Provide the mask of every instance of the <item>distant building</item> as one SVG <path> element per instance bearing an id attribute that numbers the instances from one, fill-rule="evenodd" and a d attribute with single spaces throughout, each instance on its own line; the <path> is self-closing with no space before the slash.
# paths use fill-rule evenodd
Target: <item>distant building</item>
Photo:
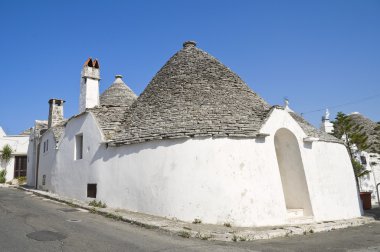
<path id="1" fill-rule="evenodd" d="M 369 139 L 367 140 L 369 147 L 366 151 L 355 151 L 356 159 L 370 172 L 366 175 L 365 175 L 359 179 L 360 189 L 363 191 L 370 191 L 372 192 L 371 196 L 373 204 L 378 204 L 379 200 L 379 195 L 377 189 L 377 185 L 380 185 L 380 153 L 374 151 L 380 151 L 379 144 L 377 137 L 378 132 L 375 132 L 375 128 L 380 125 L 376 123 L 358 112 L 354 112 L 349 116 L 354 123 L 363 127 L 363 131 L 365 132 Z"/>
<path id="2" fill-rule="evenodd" d="M 209 54 L 196 47 L 195 42 L 184 42 L 183 47 L 157 73 L 139 97 L 124 83 L 121 76 L 117 75 L 113 84 L 99 97 L 100 66 L 98 61 L 87 60 L 82 68 L 79 114 L 63 120 L 63 100 L 55 99 L 49 101 L 49 118 L 48 129 L 31 137 L 30 152 L 36 162 L 29 171 L 37 177 L 29 183 L 40 189 L 85 201 L 100 200 L 108 206 L 188 221 L 199 219 L 204 223 L 222 224 L 229 223 L 235 226 L 261 226 L 345 219 L 361 216 L 361 211 L 354 176 L 347 150 L 340 140 L 315 128 L 286 106 L 271 106 L 245 84 L 240 77 Z"/>
<path id="3" fill-rule="evenodd" d="M 0 126 L 0 155 L 4 146 L 9 145 L 12 150 L 12 154 L 11 159 L 7 162 L 0 160 L 0 170 L 6 169 L 6 181 L 11 183 L 13 179 L 20 177 L 25 177 L 27 172 L 27 152 L 29 140 L 29 131 L 25 131 L 18 135 L 7 135 Z"/>
<path id="4" fill-rule="evenodd" d="M 323 131 L 330 134 L 333 133 L 334 128 L 333 127 L 333 123 L 331 123 L 329 118 L 330 114 L 328 109 L 327 108 L 325 114 L 322 118 L 322 122 L 320 128 Z"/>

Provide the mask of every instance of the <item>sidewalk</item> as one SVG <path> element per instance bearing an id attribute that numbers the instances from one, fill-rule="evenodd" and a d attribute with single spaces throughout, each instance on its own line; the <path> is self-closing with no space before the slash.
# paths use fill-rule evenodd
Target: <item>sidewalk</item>
<path id="1" fill-rule="evenodd" d="M 198 238 L 204 240 L 231 241 L 244 241 L 264 239 L 269 239 L 279 237 L 286 237 L 296 235 L 307 235 L 312 233 L 329 231 L 362 225 L 380 220 L 380 208 L 375 208 L 366 212 L 365 216 L 353 219 L 334 221 L 330 221 L 307 224 L 287 225 L 287 226 L 251 228 L 252 227 L 230 227 L 218 225 L 203 224 L 201 223 L 197 224 L 189 223 L 173 219 L 170 219 L 124 210 L 108 208 L 99 208 L 90 206 L 84 202 L 63 197 L 47 192 L 28 188 L 20 186 L 8 186 L 17 188 L 38 196 L 65 203 L 73 207 L 81 208 L 100 215 L 151 229 L 157 229 L 186 238 Z"/>

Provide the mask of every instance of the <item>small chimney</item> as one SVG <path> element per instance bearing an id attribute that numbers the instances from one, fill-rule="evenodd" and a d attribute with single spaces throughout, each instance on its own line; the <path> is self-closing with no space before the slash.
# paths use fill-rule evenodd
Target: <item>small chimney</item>
<path id="1" fill-rule="evenodd" d="M 99 105 L 99 91 L 100 71 L 99 62 L 97 59 L 93 60 L 89 57 L 85 63 L 84 63 L 81 74 L 80 93 L 80 100 L 79 111 L 80 113 L 84 112 L 88 108 L 92 108 Z"/>
<path id="2" fill-rule="evenodd" d="M 325 114 L 326 115 L 322 116 L 322 122 L 320 128 L 323 131 L 327 133 L 333 133 L 334 130 L 333 123 L 331 123 L 329 119 L 330 115 L 330 113 L 328 109 L 326 109 Z"/>
<path id="3" fill-rule="evenodd" d="M 50 99 L 49 102 L 49 109 L 48 124 L 48 128 L 49 128 L 56 125 L 58 123 L 62 121 L 63 121 L 64 117 L 63 110 L 63 103 L 66 101 L 59 99 Z"/>

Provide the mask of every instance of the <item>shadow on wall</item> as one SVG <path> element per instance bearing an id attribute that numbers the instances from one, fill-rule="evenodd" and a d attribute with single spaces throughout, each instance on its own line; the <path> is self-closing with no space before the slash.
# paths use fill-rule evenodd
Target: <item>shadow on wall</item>
<path id="1" fill-rule="evenodd" d="M 275 148 L 281 179 L 285 201 L 287 209 L 303 209 L 305 216 L 312 216 L 313 214 L 305 173 L 298 141 L 295 135 L 290 130 L 282 128 L 275 133 L 274 140 Z"/>
<path id="2" fill-rule="evenodd" d="M 177 145 L 186 142 L 190 138 L 183 138 L 181 139 L 174 139 L 160 140 L 156 140 L 140 143 L 128 145 L 124 145 L 119 147 L 114 147 L 108 146 L 108 148 L 106 143 L 101 144 L 95 153 L 90 163 L 91 165 L 98 160 L 107 161 L 115 157 L 120 157 L 126 155 L 136 154 L 144 150 L 149 150 L 156 149 L 160 147 L 167 147 Z M 116 150 L 123 148 L 122 153 Z M 197 140 L 206 139 L 206 138 L 197 138 Z"/>
<path id="3" fill-rule="evenodd" d="M 312 142 L 304 142 L 303 145 L 304 148 L 308 149 L 312 149 Z"/>

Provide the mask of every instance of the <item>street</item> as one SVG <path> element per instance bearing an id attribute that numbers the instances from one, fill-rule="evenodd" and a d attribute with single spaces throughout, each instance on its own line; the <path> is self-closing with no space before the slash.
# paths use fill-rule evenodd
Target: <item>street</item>
<path id="1" fill-rule="evenodd" d="M 130 251 L 380 251 L 380 222 L 342 230 L 276 239 L 247 242 L 218 242 L 195 239 L 189 239 L 171 235 L 158 230 L 151 230 L 107 218 L 71 207 L 67 205 L 42 198 L 14 188 L 0 188 L 0 251 Z"/>

